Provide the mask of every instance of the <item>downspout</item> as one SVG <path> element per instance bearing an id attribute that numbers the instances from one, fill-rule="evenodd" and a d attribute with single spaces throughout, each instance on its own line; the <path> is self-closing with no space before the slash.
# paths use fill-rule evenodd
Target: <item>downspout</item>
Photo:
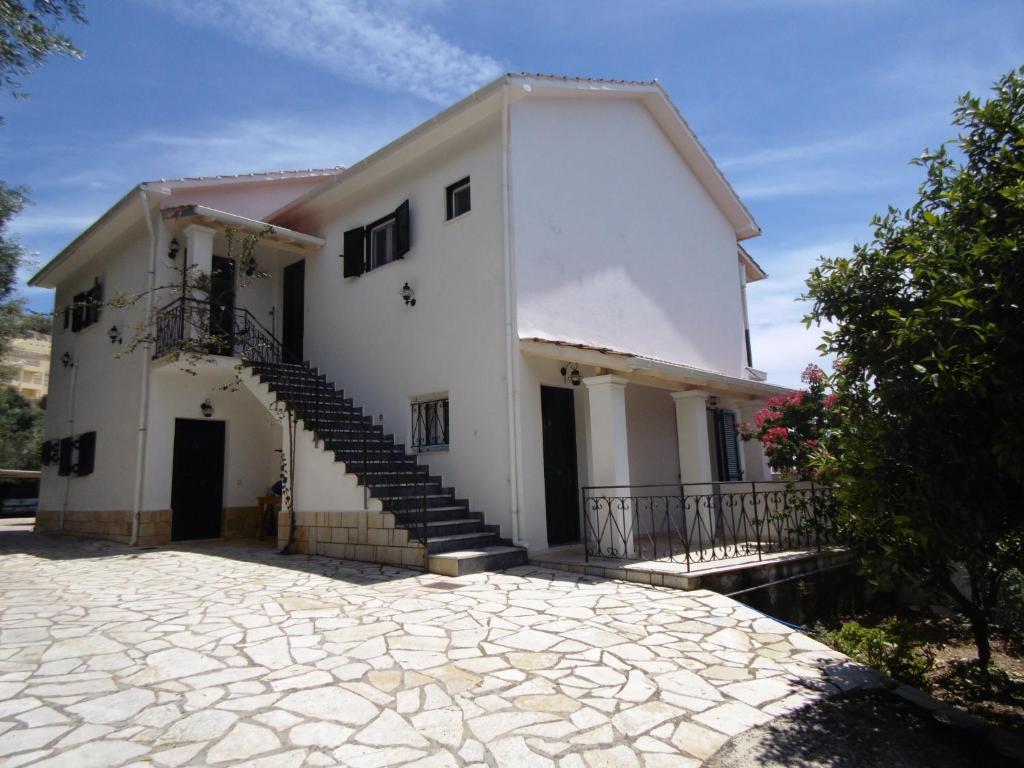
<path id="1" fill-rule="evenodd" d="M 77 378 L 77 373 L 79 364 L 76 358 L 72 356 L 70 365 L 71 369 L 71 373 L 68 404 L 67 434 L 73 437 L 74 433 L 74 409 Z M 71 476 L 70 474 L 65 477 L 65 484 L 58 531 L 63 532 L 67 508 L 69 499 L 70 481 Z"/>
<path id="2" fill-rule="evenodd" d="M 519 359 L 516 300 L 512 196 L 512 186 L 510 162 L 510 119 L 509 96 L 510 80 L 506 77 L 502 89 L 502 125 L 501 129 L 503 218 L 503 248 L 505 300 L 506 372 L 509 439 L 509 456 L 510 508 L 512 519 L 512 539 L 515 544 L 529 546 L 521 537 L 520 508 L 522 495 L 521 484 L 521 435 L 519 425 Z"/>
<path id="3" fill-rule="evenodd" d="M 130 545 L 138 546 L 144 490 L 145 465 L 149 411 L 152 341 L 147 340 L 143 347 L 140 405 L 138 417 L 137 444 L 137 462 L 132 512 Z M 155 290 L 158 237 L 152 221 L 146 190 L 140 187 L 139 194 L 151 243 L 149 264 L 147 274 L 146 327 L 152 322 L 155 302 Z"/>

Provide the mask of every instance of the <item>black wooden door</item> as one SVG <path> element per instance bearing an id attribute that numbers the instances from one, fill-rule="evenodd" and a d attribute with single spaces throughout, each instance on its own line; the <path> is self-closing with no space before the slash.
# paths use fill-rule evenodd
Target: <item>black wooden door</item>
<path id="1" fill-rule="evenodd" d="M 235 274 L 233 259 L 214 256 L 212 260 L 212 267 L 210 283 L 210 353 L 231 356 L 234 345 Z"/>
<path id="2" fill-rule="evenodd" d="M 223 505 L 224 462 L 225 450 L 225 423 L 220 421 L 185 419 L 175 419 L 171 507 L 172 511 L 172 540 L 214 538 L 221 536 L 221 517 Z"/>
<path id="3" fill-rule="evenodd" d="M 304 260 L 293 263 L 284 269 L 282 328 L 282 343 L 289 359 L 295 362 L 301 362 L 303 358 L 304 306 Z"/>
<path id="4" fill-rule="evenodd" d="M 548 543 L 552 546 L 579 540 L 579 493 L 577 475 L 577 454 L 573 390 L 551 387 L 541 387 L 542 406 L 545 495 Z"/>

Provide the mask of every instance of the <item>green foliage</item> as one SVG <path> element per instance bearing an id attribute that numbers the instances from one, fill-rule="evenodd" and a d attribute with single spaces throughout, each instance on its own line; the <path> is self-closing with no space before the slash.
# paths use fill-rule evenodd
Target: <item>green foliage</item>
<path id="1" fill-rule="evenodd" d="M 80 58 L 82 54 L 67 37 L 58 31 L 59 25 L 68 20 L 83 24 L 85 20 L 81 0 L 35 0 L 29 3 L 22 0 L 0 0 L 0 90 L 7 89 L 17 96 L 22 96 L 20 79 L 53 54 Z"/>
<path id="2" fill-rule="evenodd" d="M 893 620 L 876 627 L 866 627 L 855 621 L 845 622 L 840 629 L 820 632 L 822 641 L 856 661 L 865 664 L 883 672 L 895 680 L 923 689 L 928 685 L 927 674 L 932 665 L 932 660 L 928 655 L 918 651 L 917 645 L 912 638 L 911 628 L 904 622 Z"/>
<path id="3" fill-rule="evenodd" d="M 809 278 L 807 296 L 814 303 L 807 322 L 832 322 L 820 351 L 835 355 L 836 371 L 830 382 L 838 396 L 835 451 L 839 469 L 836 484 L 846 531 L 861 543 L 877 568 L 891 569 L 893 578 L 908 577 L 949 598 L 970 621 L 983 667 L 989 660 L 989 623 L 1008 570 L 1024 561 L 1024 402 L 1020 392 L 1024 363 L 1024 67 L 999 79 L 989 102 L 965 94 L 953 114 L 959 137 L 937 151 L 927 151 L 914 161 L 926 171 L 916 204 L 904 211 L 893 208 L 873 221 L 874 238 L 847 258 L 822 259 Z"/>
<path id="4" fill-rule="evenodd" d="M 1006 574 L 1005 585 L 999 597 L 994 613 L 994 620 L 1001 630 L 1011 651 L 1018 653 L 1024 653 L 1024 572 L 1019 568 L 1013 568 Z"/>
<path id="5" fill-rule="evenodd" d="M 9 469 L 39 469 L 40 461 L 40 448 L 42 440 L 43 412 L 32 407 L 31 403 L 15 390 L 4 387 L 0 389 L 0 468 Z"/>

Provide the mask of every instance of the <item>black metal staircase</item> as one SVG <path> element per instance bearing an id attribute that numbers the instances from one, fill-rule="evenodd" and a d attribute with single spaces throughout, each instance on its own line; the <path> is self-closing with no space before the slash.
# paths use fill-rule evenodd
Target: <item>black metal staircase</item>
<path id="1" fill-rule="evenodd" d="M 335 460 L 344 463 L 345 471 L 356 475 L 367 496 L 379 500 L 384 511 L 394 514 L 397 527 L 408 529 L 410 536 L 423 543 L 430 561 L 434 556 L 457 552 L 462 563 L 461 573 L 510 567 L 526 563 L 525 551 L 500 538 L 499 526 L 486 524 L 482 513 L 470 510 L 469 500 L 457 498 L 453 488 L 443 486 L 441 478 L 430 474 L 429 467 L 422 465 L 377 424 L 321 374 L 307 363 L 253 362 L 243 358 L 243 362 L 277 398 L 291 408 L 325 451 L 333 452 Z M 479 552 L 480 558 L 470 557 L 471 552 Z"/>

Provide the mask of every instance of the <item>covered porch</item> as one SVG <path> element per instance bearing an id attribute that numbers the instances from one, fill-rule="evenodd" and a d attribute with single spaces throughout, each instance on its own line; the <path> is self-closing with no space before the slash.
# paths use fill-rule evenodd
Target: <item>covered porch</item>
<path id="1" fill-rule="evenodd" d="M 539 371 L 554 364 L 574 393 L 578 477 L 575 500 L 553 493 L 553 442 L 544 434 L 548 548 L 531 549 L 531 561 L 653 583 L 696 584 L 714 572 L 817 557 L 832 552 L 831 489 L 812 483 L 790 483 L 771 476 L 760 442 L 740 440 L 736 425 L 751 421 L 768 398 L 789 390 L 765 383 L 752 370 L 742 379 L 605 349 L 535 339 L 521 341 L 530 368 Z M 576 536 L 553 536 L 552 520 L 574 518 Z M 546 429 L 552 419 L 543 414 Z"/>

